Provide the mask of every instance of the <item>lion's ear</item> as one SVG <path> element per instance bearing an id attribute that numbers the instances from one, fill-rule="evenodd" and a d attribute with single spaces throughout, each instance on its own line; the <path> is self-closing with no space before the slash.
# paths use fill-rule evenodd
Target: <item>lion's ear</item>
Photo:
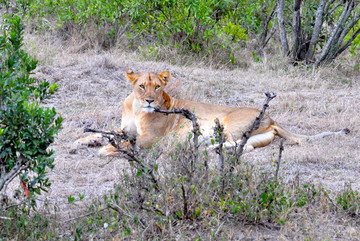
<path id="1" fill-rule="evenodd" d="M 169 71 L 164 71 L 160 73 L 159 76 L 161 81 L 166 85 L 170 79 L 171 77 L 171 75 Z"/>
<path id="2" fill-rule="evenodd" d="M 131 69 L 127 69 L 126 76 L 130 82 L 132 86 L 134 83 L 135 83 L 138 77 L 138 74 L 134 73 Z"/>

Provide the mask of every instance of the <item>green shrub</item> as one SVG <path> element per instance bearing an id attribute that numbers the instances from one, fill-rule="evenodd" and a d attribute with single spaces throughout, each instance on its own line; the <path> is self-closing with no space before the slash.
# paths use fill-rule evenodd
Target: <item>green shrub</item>
<path id="1" fill-rule="evenodd" d="M 51 84 L 45 81 L 39 81 L 30 77 L 32 71 L 36 68 L 37 62 L 34 58 L 30 57 L 22 48 L 23 37 L 22 36 L 24 27 L 19 16 L 6 16 L 2 25 L 2 35 L 0 38 L 0 51 L 1 56 L 0 63 L 0 161 L 0 193 L 5 195 L 5 190 L 9 182 L 19 175 L 22 180 L 26 182 L 31 194 L 40 194 L 40 190 L 46 190 L 50 185 L 49 179 L 46 178 L 47 168 L 53 168 L 53 151 L 48 149 L 61 127 L 62 118 L 57 116 L 55 108 L 46 108 L 41 106 L 41 102 L 45 100 L 51 96 L 57 88 L 56 84 Z"/>
<path id="2" fill-rule="evenodd" d="M 337 203 L 340 207 L 340 208 L 351 216 L 355 217 L 359 217 L 360 213 L 360 193 L 357 191 L 352 189 L 350 185 L 348 184 L 347 184 L 342 192 L 337 195 L 336 199 Z"/>

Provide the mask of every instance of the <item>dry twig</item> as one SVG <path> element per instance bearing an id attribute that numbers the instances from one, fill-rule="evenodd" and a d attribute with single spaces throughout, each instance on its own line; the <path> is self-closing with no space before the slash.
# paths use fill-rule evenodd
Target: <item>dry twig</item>
<path id="1" fill-rule="evenodd" d="M 278 157 L 276 161 L 276 165 L 275 178 L 276 183 L 278 178 L 278 173 L 280 166 L 281 159 L 283 150 L 284 150 L 283 140 L 281 140 L 279 148 L 279 153 Z"/>
<path id="2" fill-rule="evenodd" d="M 195 114 L 192 112 L 188 110 L 183 108 L 179 109 L 169 110 L 162 110 L 158 108 L 154 108 L 154 111 L 160 113 L 167 115 L 172 114 L 178 114 L 182 115 L 186 118 L 192 121 L 193 127 L 192 131 L 194 135 L 193 139 L 194 145 L 194 156 L 195 166 L 198 167 L 198 150 L 200 145 L 199 144 L 199 137 L 201 134 L 200 130 L 199 125 L 197 122 L 197 118 Z M 193 163 L 192 166 L 193 167 L 194 167 Z"/>
<path id="3" fill-rule="evenodd" d="M 144 173 L 150 176 L 150 179 L 154 185 L 154 188 L 159 192 L 159 188 L 157 179 L 154 174 L 153 169 L 153 168 L 148 165 L 137 158 L 138 151 L 136 150 L 140 149 L 136 146 L 136 139 L 132 137 L 131 137 L 124 132 L 118 133 L 114 131 L 108 132 L 99 131 L 87 128 L 86 129 L 85 127 L 84 132 L 90 132 L 99 133 L 103 134 L 104 137 L 108 138 L 109 142 L 116 148 L 118 152 L 123 154 L 123 157 L 129 161 L 130 162 L 136 164 L 136 168 L 140 170 Z M 120 145 L 123 140 L 131 142 L 130 143 L 132 148 L 127 149 L 121 148 Z"/>
<path id="4" fill-rule="evenodd" d="M 184 216 L 182 217 L 187 218 L 188 210 L 187 196 L 186 193 L 184 185 L 182 184 L 181 188 L 182 188 L 183 205 L 183 214 Z"/>
<path id="5" fill-rule="evenodd" d="M 216 150 L 216 152 L 219 156 L 219 161 L 218 165 L 219 173 L 222 179 L 222 193 L 225 187 L 224 167 L 224 162 L 223 145 L 226 140 L 226 138 L 224 134 L 224 127 L 216 117 L 215 121 L 214 134 L 215 138 L 218 143 L 218 145 L 215 150 Z"/>
<path id="6" fill-rule="evenodd" d="M 72 221 L 85 217 L 89 216 L 98 212 L 100 212 L 108 209 L 110 207 L 104 207 L 106 208 L 102 208 L 96 211 L 95 211 L 82 215 L 76 217 L 63 221 L 64 223 Z"/>
<path id="7" fill-rule="evenodd" d="M 265 112 L 268 107 L 269 102 L 274 98 L 276 97 L 276 93 L 274 93 L 266 92 L 265 94 L 267 98 L 264 103 L 261 111 L 258 117 L 256 117 L 252 125 L 243 135 L 241 142 L 239 146 L 240 147 L 235 150 L 236 158 L 236 165 L 239 161 L 240 156 L 243 154 L 243 150 L 245 146 L 246 143 L 251 136 L 252 132 L 259 128 L 260 124 L 261 121 L 265 114 Z"/>

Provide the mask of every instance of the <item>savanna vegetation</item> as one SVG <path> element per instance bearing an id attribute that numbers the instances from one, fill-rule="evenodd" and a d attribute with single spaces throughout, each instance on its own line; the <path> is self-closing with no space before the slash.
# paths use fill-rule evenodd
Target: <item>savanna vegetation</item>
<path id="1" fill-rule="evenodd" d="M 139 49 L 144 55 L 158 60 L 169 59 L 175 56 L 168 55 L 169 50 L 174 48 L 173 55 L 186 55 L 193 54 L 205 61 L 214 60 L 219 64 L 237 64 L 242 49 L 246 43 L 251 43 L 253 58 L 260 62 L 264 49 L 271 44 L 276 52 L 280 51 L 293 63 L 303 62 L 308 65 L 313 64 L 317 65 L 330 63 L 348 48 L 353 55 L 360 46 L 359 29 L 360 10 L 358 1 L 347 1 L 334 0 L 328 1 L 303 1 L 267 0 L 255 1 L 241 0 L 237 1 L 193 0 L 176 1 L 170 0 L 149 1 L 141 0 L 130 1 L 82 0 L 78 1 L 68 0 L 48 0 L 44 1 L 32 0 L 3 0 L 2 5 L 3 10 L 10 13 L 15 12 L 24 18 L 31 26 L 31 31 L 41 33 L 50 31 L 65 40 L 76 38 L 86 40 L 85 48 L 111 48 L 118 45 L 132 49 Z"/>
<path id="2" fill-rule="evenodd" d="M 82 193 L 67 195 L 65 203 L 76 210 L 78 203 L 86 201 L 85 207 L 73 217 L 65 217 L 59 203 L 40 198 L 51 188 L 51 173 L 54 166 L 54 151 L 50 148 L 61 129 L 62 120 L 51 98 L 66 98 L 67 91 L 79 92 L 80 87 L 73 83 L 66 85 L 57 77 L 49 81 L 33 77 L 39 63 L 26 52 L 24 30 L 36 39 L 48 34 L 59 40 L 62 46 L 76 45 L 76 54 L 91 50 L 96 52 L 117 51 L 140 55 L 142 59 L 181 65 L 200 62 L 218 69 L 246 69 L 250 62 L 261 64 L 265 58 L 284 59 L 281 68 L 285 69 L 289 66 L 304 75 L 337 65 L 340 57 L 351 59 L 348 70 L 359 72 L 360 27 L 360 2 L 353 0 L 308 1 L 266 0 L 259 1 L 167 0 L 152 1 L 138 0 L 129 1 L 87 0 L 4 0 L 0 3 L 2 15 L 0 45 L 0 195 L 0 239 L 35 240 L 62 240 L 115 239 L 158 240 L 169 239 L 198 240 L 241 239 L 234 231 L 248 225 L 256 229 L 261 227 L 263 232 L 281 232 L 287 224 L 302 222 L 296 216 L 313 216 L 319 213 L 334 217 L 352 227 L 359 227 L 360 193 L 346 181 L 337 193 L 319 183 L 303 180 L 281 170 L 287 161 L 283 156 L 283 143 L 273 152 L 270 166 L 260 168 L 241 155 L 241 146 L 229 151 L 223 150 L 222 145 L 225 139 L 219 123 L 214 124 L 213 144 L 220 145 L 216 150 L 210 150 L 198 143 L 197 138 L 200 133 L 195 127 L 185 143 L 181 143 L 174 137 L 159 141 L 151 150 L 139 150 L 134 146 L 128 150 L 122 150 L 117 144 L 123 136 L 105 135 L 123 154 L 114 160 L 126 160 L 124 168 L 120 170 L 112 188 L 103 195 L 94 195 L 88 201 Z M 308 111 L 305 104 L 300 107 L 285 100 L 283 108 L 293 113 Z M 6 190 L 11 181 L 21 183 L 15 187 L 15 197 L 8 196 Z M 76 102 L 71 108 L 84 105 L 83 109 L 70 110 L 62 107 L 63 113 L 86 111 L 89 106 Z M 118 67 L 106 58 L 102 66 L 114 73 Z M 349 74 L 340 84 L 349 88 L 356 85 Z M 218 91 L 231 96 L 231 91 L 225 88 Z M 89 123 L 99 128 L 115 126 Z M 337 107 L 331 114 L 344 113 Z M 68 155 L 78 154 L 78 150 L 72 149 Z M 40 72 L 53 72 L 44 67 Z M 308 238 L 305 231 L 303 236 L 287 236 Z M 63 90 L 56 97 L 60 85 Z M 359 237 L 355 230 L 354 238 Z"/>

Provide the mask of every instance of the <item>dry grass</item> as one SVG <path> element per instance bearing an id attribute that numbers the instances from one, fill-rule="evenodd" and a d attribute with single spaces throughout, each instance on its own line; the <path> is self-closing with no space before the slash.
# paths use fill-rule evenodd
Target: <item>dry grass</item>
<path id="1" fill-rule="evenodd" d="M 120 170 L 127 167 L 127 161 L 115 159 L 100 158 L 97 154 L 97 148 L 85 148 L 74 151 L 72 143 L 77 139 L 86 135 L 82 131 L 86 127 L 104 130 L 116 129 L 120 126 L 122 101 L 132 91 L 124 75 L 126 68 L 130 67 L 135 71 L 146 71 L 159 72 L 166 69 L 172 73 L 173 79 L 167 88 L 171 96 L 223 105 L 261 107 L 265 90 L 274 91 L 279 95 L 270 104 L 268 114 L 292 132 L 304 134 L 315 134 L 319 132 L 348 128 L 352 131 L 349 135 L 329 137 L 301 146 L 285 146 L 280 174 L 290 181 L 298 177 L 301 181 L 318 183 L 335 193 L 341 190 L 346 182 L 350 182 L 354 189 L 360 190 L 360 181 L 358 177 L 360 170 L 359 122 L 360 118 L 360 89 L 358 76 L 341 65 L 313 72 L 291 67 L 284 69 L 284 60 L 264 58 L 264 63 L 251 63 L 246 70 L 232 70 L 207 68 L 204 64 L 183 66 L 171 65 L 164 62 L 143 61 L 136 53 L 126 54 L 119 52 L 95 52 L 77 53 L 70 48 L 65 50 L 52 39 L 39 39 L 29 36 L 27 38 L 29 51 L 41 60 L 34 77 L 58 83 L 60 88 L 55 98 L 48 103 L 56 107 L 58 112 L 64 117 L 63 128 L 52 148 L 56 150 L 55 169 L 48 174 L 53 185 L 46 197 L 60 208 L 61 218 L 66 219 L 80 214 L 93 198 L 100 197 L 110 191 L 118 179 Z M 330 239 L 343 239 L 356 240 L 360 239 L 359 228 L 352 220 L 341 220 L 329 213 L 315 207 L 311 210 L 306 210 L 292 214 L 292 219 L 279 230 L 270 230 L 264 227 L 248 226 L 225 226 L 226 239 L 233 240 L 250 238 L 259 240 Z M 272 168 L 274 155 L 278 149 L 277 142 L 244 155 L 243 158 L 254 163 L 260 168 Z M 78 193 L 85 194 L 85 198 L 74 205 L 67 204 L 67 197 L 71 195 L 77 197 Z"/>

